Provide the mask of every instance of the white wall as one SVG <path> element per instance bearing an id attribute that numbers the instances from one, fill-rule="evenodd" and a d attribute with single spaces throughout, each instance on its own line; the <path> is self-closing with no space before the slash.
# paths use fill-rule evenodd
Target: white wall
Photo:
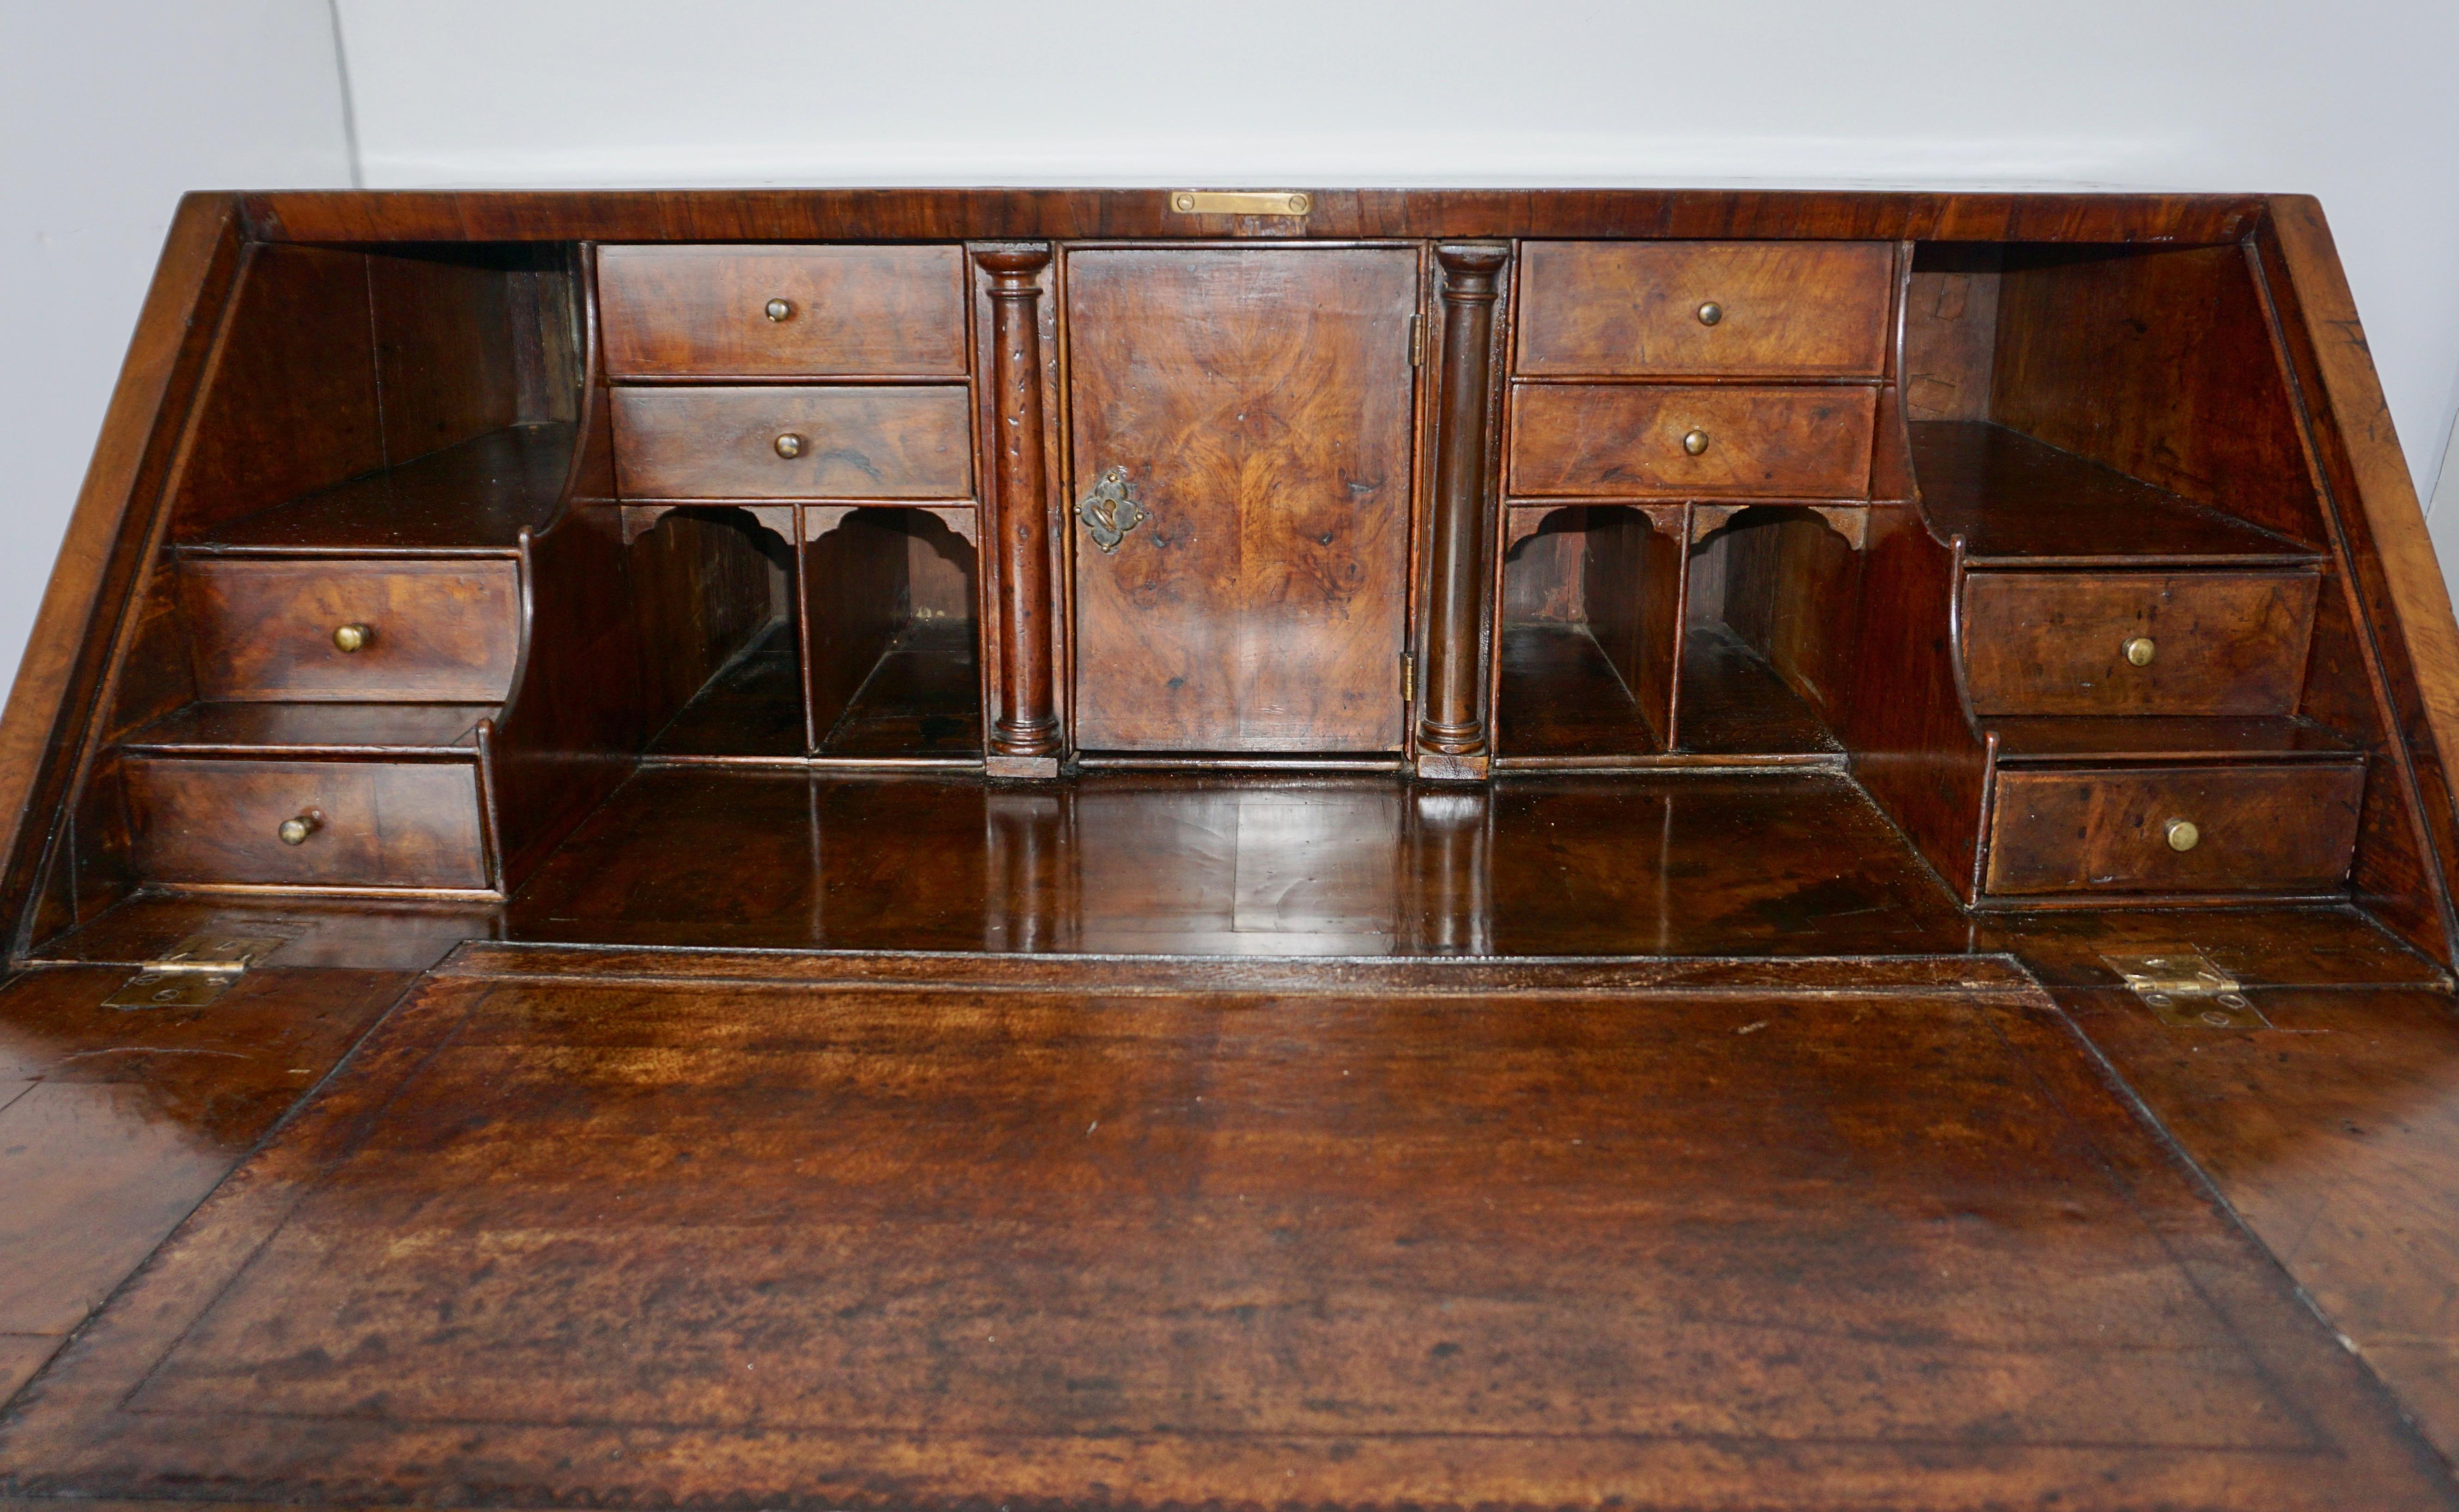
<path id="1" fill-rule="evenodd" d="M 372 187 L 887 183 L 1293 184 L 1720 184 L 2068 187 L 2312 192 L 2330 214 L 2420 491 L 2430 496 L 2459 406 L 2459 5 L 2449 0 L 2081 0 L 2021 8 L 1959 0 L 337 0 L 365 181 Z M 31 49 L 4 36 L 8 173 L 29 213 L 9 243 L 9 280 L 11 515 L 27 539 L 56 539 L 175 187 L 339 182 L 338 94 L 321 60 L 323 4 L 267 0 L 64 6 L 0 0 Z M 6 567 L 0 654 L 13 655 L 40 568 L 28 557 Z M 2434 514 L 2446 558 L 2459 563 L 2459 502 L 2448 489 Z M 88 224 L 74 251 L 33 241 Z"/>
<path id="2" fill-rule="evenodd" d="M 0 689 L 11 682 L 178 198 L 188 189 L 348 185 L 352 172 L 328 0 L 0 0 L 0 183 L 13 211 L 0 237 L 0 523 L 10 546 L 0 554 Z"/>

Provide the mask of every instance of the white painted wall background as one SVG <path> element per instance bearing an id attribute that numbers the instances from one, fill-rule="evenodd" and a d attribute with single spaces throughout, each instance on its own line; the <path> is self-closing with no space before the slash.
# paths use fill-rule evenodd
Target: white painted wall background
<path id="1" fill-rule="evenodd" d="M 2459 560 L 2459 3 L 2448 0 L 2081 0 L 2019 8 L 1963 0 L 0 0 L 0 166 L 19 213 L 0 258 L 9 363 L 0 403 L 0 520 L 28 547 L 0 561 L 0 662 L 13 666 L 178 189 L 366 183 L 368 187 L 818 184 L 1722 184 L 2301 191 L 2324 200 L 2422 492 L 2448 473 L 2432 518 L 2448 562 Z"/>

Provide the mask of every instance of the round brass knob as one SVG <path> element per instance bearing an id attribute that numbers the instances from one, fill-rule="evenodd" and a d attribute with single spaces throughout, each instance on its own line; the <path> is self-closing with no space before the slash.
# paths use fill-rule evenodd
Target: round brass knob
<path id="1" fill-rule="evenodd" d="M 321 828 L 322 816 L 319 811 L 311 808 L 281 824 L 277 831 L 280 841 L 288 846 L 302 846 L 317 829 Z"/>
<path id="2" fill-rule="evenodd" d="M 2122 649 L 2126 661 L 2133 666 L 2142 667 L 2152 664 L 2156 653 L 2156 645 L 2151 638 L 2135 637 L 2124 641 Z"/>
<path id="3" fill-rule="evenodd" d="M 2185 819 L 2173 818 L 2164 823 L 2163 831 L 2168 844 L 2175 850 L 2181 852 L 2192 850 L 2199 843 L 2200 835 L 2198 826 Z"/>
<path id="4" fill-rule="evenodd" d="M 764 312 L 767 320 L 773 323 L 781 323 L 790 318 L 794 312 L 794 308 L 790 302 L 782 298 L 772 298 L 767 302 Z"/>
<path id="5" fill-rule="evenodd" d="M 805 448 L 805 439 L 794 431 L 778 434 L 773 444 L 776 454 L 783 458 L 791 459 L 799 456 Z"/>
<path id="6" fill-rule="evenodd" d="M 1713 326 L 1720 323 L 1724 313 L 1720 304 L 1713 301 L 1701 304 L 1696 312 L 1697 318 L 1703 326 Z"/>
<path id="7" fill-rule="evenodd" d="M 1690 455 L 1694 456 L 1702 455 L 1710 447 L 1710 437 L 1704 430 L 1694 428 L 1686 433 L 1682 439 L 1683 450 Z"/>
<path id="8" fill-rule="evenodd" d="M 332 632 L 331 640 L 336 649 L 345 653 L 354 653 L 364 648 L 371 639 L 372 633 L 369 627 L 363 623 L 352 622 L 341 625 Z"/>

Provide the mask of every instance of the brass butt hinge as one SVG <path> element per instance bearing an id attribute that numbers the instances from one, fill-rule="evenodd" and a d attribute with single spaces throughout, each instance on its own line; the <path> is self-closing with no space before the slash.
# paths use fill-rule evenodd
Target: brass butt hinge
<path id="1" fill-rule="evenodd" d="M 103 1006 L 125 1009 L 204 1006 L 213 1002 L 241 978 L 244 971 L 285 942 L 281 937 L 198 934 L 183 938 L 167 956 L 146 962 L 141 970 L 104 1000 Z"/>
<path id="2" fill-rule="evenodd" d="M 1422 315 L 1414 314 L 1409 317 L 1409 340 L 1410 363 L 1413 368 L 1422 366 L 1424 354 L 1424 335 Z"/>
<path id="3" fill-rule="evenodd" d="M 1399 659 L 1404 706 L 1414 703 L 1415 683 L 1415 664 L 1413 652 L 1402 652 Z"/>
<path id="4" fill-rule="evenodd" d="M 2200 1028 L 2267 1028 L 2268 1023 L 2234 977 L 2198 953 L 2180 951 L 2153 956 L 2103 956 L 2103 959 L 2162 1023 L 2175 1027 Z"/>

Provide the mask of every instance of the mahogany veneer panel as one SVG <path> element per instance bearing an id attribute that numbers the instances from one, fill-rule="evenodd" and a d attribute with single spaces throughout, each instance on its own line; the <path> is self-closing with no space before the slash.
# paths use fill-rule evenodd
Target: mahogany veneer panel
<path id="1" fill-rule="evenodd" d="M 600 250 L 599 284 L 607 371 L 615 377 L 730 376 L 963 376 L 967 372 L 962 250 L 955 246 L 773 246 L 685 245 L 608 246 Z M 784 320 L 769 318 L 767 304 L 782 298 L 790 308 Z"/>
<path id="2" fill-rule="evenodd" d="M 2002 770 L 1997 779 L 1986 885 L 1994 895 L 2089 892 L 2330 893 L 2343 888 L 2356 836 L 2365 769 L 2352 762 L 2329 765 L 2164 766 Z M 2178 852 L 2164 837 L 2173 819 L 2192 821 L 2202 835 L 2195 849 Z"/>
<path id="3" fill-rule="evenodd" d="M 967 498 L 972 494 L 970 400 L 962 386 L 841 387 L 625 388 L 613 393 L 618 487 L 626 498 Z M 799 452 L 790 457 L 779 453 L 777 439 L 788 432 L 800 437 Z"/>
<path id="4" fill-rule="evenodd" d="M 1913 465 L 1925 514 L 1938 535 L 1965 536 L 1968 561 L 1981 563 L 2147 565 L 2147 558 L 2242 566 L 2273 562 L 2302 564 L 2318 559 L 2311 549 L 2000 426 L 1975 422 L 1917 421 L 1909 424 Z"/>
<path id="5" fill-rule="evenodd" d="M 1627 243 L 1534 242 L 1522 248 L 1518 371 L 1534 375 L 1741 375 L 1773 377 L 1877 376 L 1884 365 L 1896 248 L 1884 242 L 1692 242 Z M 1712 302 L 1722 313 L 1713 325 L 1703 323 L 1698 311 Z"/>
<path id="6" fill-rule="evenodd" d="M 1876 390 L 1862 388 L 1690 387 L 1674 385 L 1522 385 L 1514 393 L 1509 447 L 1509 489 L 1514 495 L 1612 497 L 1851 497 L 1867 492 Z M 1686 451 L 1684 437 L 1694 430 L 1707 432 L 1709 445 L 1697 455 Z"/>
<path id="7" fill-rule="evenodd" d="M 744 961 L 769 981 L 647 980 L 673 960 L 608 961 L 624 980 L 523 980 L 519 956 L 486 950 L 428 984 L 70 1349 L 0 1441 L 21 1491 L 153 1497 L 203 1483 L 246 1500 L 445 1500 L 481 1483 L 523 1502 L 1311 1504 L 1851 1503 L 1933 1509 L 2049 1499 L 2064 1506 L 2447 1507 L 2442 1471 L 2279 1272 L 2136 1117 L 2038 991 L 1994 961 L 1671 968 L 1360 969 L 1333 991 L 1270 965 L 1174 986 L 1127 965 Z M 537 960 L 541 973 L 591 971 L 568 952 Z"/>
<path id="8" fill-rule="evenodd" d="M 1979 715 L 2283 715 L 2295 712 L 2304 677 L 2320 578 L 2311 572 L 2204 573 L 1974 573 L 1965 581 L 1964 610 L 1965 667 L 1972 706 Z M 2146 666 L 2132 665 L 2123 648 L 2137 637 L 2154 641 L 2154 661 Z"/>
<path id="9" fill-rule="evenodd" d="M 523 619 L 517 564 L 508 559 L 386 560 L 368 562 L 205 557 L 183 562 L 179 570 L 195 647 L 199 691 L 204 699 L 367 702 L 493 703 L 508 697 L 519 653 Z M 345 653 L 332 640 L 337 627 L 363 624 L 371 634 L 361 649 Z"/>
<path id="10" fill-rule="evenodd" d="M 522 531 L 544 528 L 573 465 L 576 432 L 569 423 L 542 423 L 499 429 L 405 464 L 376 472 L 221 525 L 206 539 L 182 548 L 188 556 L 234 548 L 250 553 L 511 555 Z"/>
<path id="11" fill-rule="evenodd" d="M 437 763 L 140 758 L 127 763 L 129 798 L 136 820 L 139 862 L 148 876 L 163 882 L 476 889 L 488 887 L 475 766 L 464 761 Z M 285 845 L 276 835 L 282 823 L 312 809 L 322 818 L 305 844 Z"/>
<path id="12" fill-rule="evenodd" d="M 2288 757 L 2345 758 L 2361 748 L 2344 735 L 2307 720 L 2288 717 L 2178 717 L 2138 715 L 2079 718 L 2028 717 L 1991 719 L 1986 727 L 1998 736 L 1999 762 L 2072 760 L 2092 757 L 2167 760 Z"/>
<path id="13" fill-rule="evenodd" d="M 475 726 L 480 718 L 498 718 L 501 708 L 492 704 L 404 703 L 347 704 L 328 703 L 230 702 L 191 704 L 134 732 L 118 744 L 123 751 L 144 754 L 242 754 L 270 752 L 470 754 L 475 747 Z"/>

